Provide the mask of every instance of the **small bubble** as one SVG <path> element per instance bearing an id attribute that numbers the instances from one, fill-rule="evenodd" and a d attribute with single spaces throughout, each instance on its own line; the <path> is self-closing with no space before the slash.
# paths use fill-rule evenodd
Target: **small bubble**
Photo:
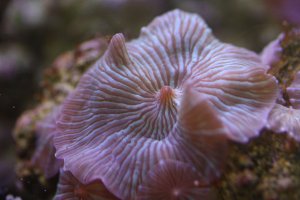
<path id="1" fill-rule="evenodd" d="M 195 186 L 199 186 L 199 184 L 200 184 L 198 180 L 195 180 L 194 183 Z"/>
<path id="2" fill-rule="evenodd" d="M 173 190 L 173 194 L 176 198 L 177 197 L 180 195 L 180 190 L 176 188 L 176 189 Z"/>

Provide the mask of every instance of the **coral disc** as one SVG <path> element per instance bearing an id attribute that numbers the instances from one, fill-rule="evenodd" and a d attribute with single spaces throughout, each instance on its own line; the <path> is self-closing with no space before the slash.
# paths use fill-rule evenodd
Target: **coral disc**
<path id="1" fill-rule="evenodd" d="M 55 137 L 54 142 L 57 149 L 56 156 L 64 160 L 64 170 L 70 170 L 83 184 L 100 178 L 108 189 L 121 199 L 134 199 L 139 185 L 145 178 L 149 170 L 161 160 L 171 159 L 190 164 L 198 171 L 204 174 L 208 180 L 212 180 L 219 176 L 226 153 L 226 139 L 230 138 L 236 141 L 245 142 L 250 138 L 256 136 L 264 125 L 268 114 L 274 103 L 276 96 L 276 83 L 273 77 L 267 74 L 257 55 L 244 49 L 222 43 L 215 39 L 210 30 L 202 19 L 197 15 L 175 10 L 156 18 L 146 27 L 142 28 L 140 37 L 127 43 L 122 34 L 116 34 L 111 40 L 106 52 L 89 70 L 82 78 L 76 89 L 67 99 L 64 103 L 58 123 L 59 134 Z"/>
<path id="2" fill-rule="evenodd" d="M 139 190 L 137 196 L 137 200 L 147 200 L 151 199 L 160 200 L 178 200 L 199 199 L 208 200 L 213 199 L 213 195 L 200 174 L 190 165 L 181 162 L 175 161 L 168 160 L 160 162 L 151 169 L 146 178 L 144 183 L 139 186 Z"/>
<path id="3" fill-rule="evenodd" d="M 100 181 L 94 181 L 90 183 L 85 185 L 83 184 L 74 177 L 69 171 L 65 171 L 61 170 L 60 172 L 60 176 L 58 186 L 56 193 L 56 194 L 53 200 L 119 200 L 115 196 L 110 193 Z"/>

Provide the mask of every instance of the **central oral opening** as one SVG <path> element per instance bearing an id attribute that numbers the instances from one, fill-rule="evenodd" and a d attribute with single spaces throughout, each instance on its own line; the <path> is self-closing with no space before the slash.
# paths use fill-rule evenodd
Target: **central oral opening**
<path id="1" fill-rule="evenodd" d="M 174 89 L 169 86 L 163 86 L 160 90 L 159 92 L 158 99 L 161 105 L 165 106 L 170 107 L 174 104 L 175 93 Z"/>
<path id="2" fill-rule="evenodd" d="M 176 122 L 177 118 L 177 103 L 178 91 L 170 86 L 162 86 L 156 93 L 154 100 L 155 100 L 155 103 L 150 105 L 153 105 L 152 109 L 148 110 L 149 111 L 145 113 L 145 122 L 152 128 L 150 129 L 146 129 L 150 132 L 150 136 L 147 132 L 147 136 L 149 136 L 154 139 L 159 140 L 163 139 L 168 136 L 168 135 L 172 130 Z"/>

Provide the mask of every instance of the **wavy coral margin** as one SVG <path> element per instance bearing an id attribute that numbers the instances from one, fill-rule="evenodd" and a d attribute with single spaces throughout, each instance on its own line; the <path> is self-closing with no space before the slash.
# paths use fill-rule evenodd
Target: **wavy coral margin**
<path id="1" fill-rule="evenodd" d="M 240 142 L 244 142 L 257 135 L 265 123 L 270 110 L 274 104 L 277 91 L 275 78 L 267 74 L 257 55 L 244 49 L 221 43 L 212 36 L 211 31 L 199 16 L 176 10 L 156 18 L 147 27 L 143 27 L 139 38 L 130 42 L 126 43 L 122 34 L 118 34 L 113 37 L 106 53 L 82 78 L 75 91 L 67 99 L 64 103 L 57 127 L 59 132 L 53 140 L 57 149 L 56 156 L 64 160 L 64 170 L 70 170 L 83 184 L 98 179 L 114 194 L 122 199 L 134 199 L 139 185 L 145 178 L 148 171 L 159 161 L 167 159 L 175 160 L 191 164 L 209 180 L 214 180 L 219 176 L 225 157 L 221 152 L 226 152 L 227 142 L 227 137 Z M 167 100 L 160 101 L 160 96 L 166 96 Z"/>

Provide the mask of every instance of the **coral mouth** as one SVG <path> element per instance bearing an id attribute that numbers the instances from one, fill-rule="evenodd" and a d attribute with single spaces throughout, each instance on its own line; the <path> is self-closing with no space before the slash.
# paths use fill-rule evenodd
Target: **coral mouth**
<path id="1" fill-rule="evenodd" d="M 174 104 L 175 93 L 174 89 L 169 86 L 163 86 L 160 90 L 158 95 L 158 99 L 160 104 L 161 105 L 165 106 L 170 107 Z"/>

